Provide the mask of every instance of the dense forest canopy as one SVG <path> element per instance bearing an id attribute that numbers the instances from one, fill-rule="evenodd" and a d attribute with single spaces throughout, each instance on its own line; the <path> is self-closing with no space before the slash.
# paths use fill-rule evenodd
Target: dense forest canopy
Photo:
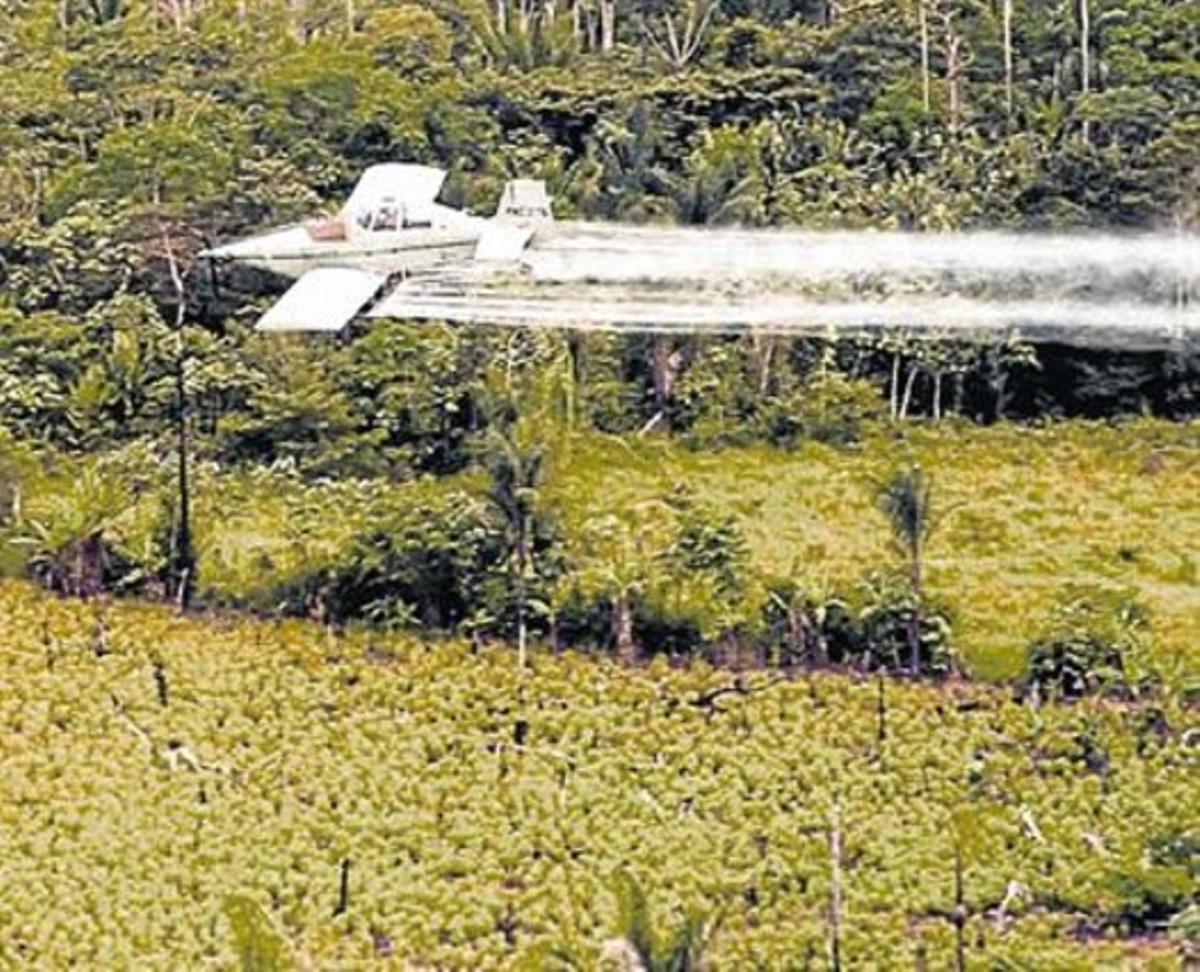
<path id="1" fill-rule="evenodd" d="M 516 175 L 548 179 L 559 215 L 639 221 L 953 229 L 981 226 L 1193 230 L 1198 214 L 1200 16 L 1194 4 L 1158 1 L 1045 3 L 924 0 L 916 3 L 645 2 L 440 3 L 68 0 L 46 3 L 9 1 L 0 8 L 0 278 L 4 286 L 0 414 L 62 444 L 132 429 L 156 400 L 155 381 L 170 345 L 161 322 L 187 324 L 196 364 L 190 375 L 208 421 L 260 422 L 266 398 L 290 397 L 294 424 L 312 396 L 330 392 L 332 420 L 361 426 L 363 395 L 378 409 L 382 387 L 340 388 L 344 353 L 287 353 L 247 343 L 244 327 L 268 281 L 216 281 L 190 258 L 206 242 L 307 215 L 340 200 L 367 164 L 396 158 L 437 164 L 451 171 L 445 201 L 489 211 L 504 181 Z M 942 379 L 956 383 L 959 410 L 976 417 L 1055 412 L 1098 416 L 1133 410 L 1185 415 L 1197 407 L 1195 357 L 1045 353 L 1039 370 L 1025 350 L 911 346 L 899 335 L 878 348 L 838 349 L 838 366 L 889 390 L 895 414 L 907 380 L 918 385 L 908 405 L 940 415 Z M 675 403 L 679 383 L 718 381 L 728 395 L 730 354 L 753 372 L 755 352 L 736 345 L 700 353 L 702 342 L 647 353 L 636 339 L 593 350 L 594 368 L 623 383 L 623 417 L 605 413 L 604 422 L 635 425 L 670 404 L 675 428 L 690 422 L 689 406 Z M 352 358 L 405 353 L 382 342 L 348 352 Z M 775 359 L 821 357 L 797 343 Z M 421 358 L 438 357 L 437 342 L 415 337 Z M 784 378 L 768 375 L 767 394 Z"/>

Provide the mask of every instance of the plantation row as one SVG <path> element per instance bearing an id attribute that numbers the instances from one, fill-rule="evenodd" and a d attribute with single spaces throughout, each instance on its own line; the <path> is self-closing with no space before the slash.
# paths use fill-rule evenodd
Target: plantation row
<path id="1" fill-rule="evenodd" d="M 522 674 L 509 651 L 367 633 L 336 637 L 311 624 L 179 617 L 167 610 L 120 602 L 58 600 L 19 583 L 0 587 L 0 758 L 6 799 L 0 805 L 0 963 L 45 968 L 230 968 L 256 949 L 267 967 L 358 968 L 387 958 L 401 966 L 469 968 L 595 968 L 621 937 L 646 943 L 631 882 L 642 890 L 661 953 L 695 915 L 694 947 L 719 968 L 825 968 L 835 937 L 844 968 L 982 967 L 1012 969 L 1172 968 L 1196 922 L 1198 827 L 1196 714 L 1168 696 L 1153 706 L 1096 701 L 1035 709 L 1001 692 L 954 683 L 944 688 L 822 674 L 780 680 L 695 667 L 630 669 L 573 655 L 536 658 Z M 835 935 L 830 901 L 835 884 L 840 897 Z"/>

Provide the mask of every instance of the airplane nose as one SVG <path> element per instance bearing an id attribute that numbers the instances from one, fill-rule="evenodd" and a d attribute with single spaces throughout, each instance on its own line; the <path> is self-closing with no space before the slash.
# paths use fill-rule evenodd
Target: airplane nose
<path id="1" fill-rule="evenodd" d="M 232 249 L 227 245 L 219 246 L 205 249 L 199 252 L 198 257 L 202 259 L 219 260 L 230 259 L 235 255 L 229 251 Z"/>
<path id="2" fill-rule="evenodd" d="M 280 255 L 290 255 L 304 252 L 312 247 L 311 239 L 303 227 L 289 227 L 233 241 L 205 251 L 206 255 L 218 259 L 249 260 L 274 258 Z"/>

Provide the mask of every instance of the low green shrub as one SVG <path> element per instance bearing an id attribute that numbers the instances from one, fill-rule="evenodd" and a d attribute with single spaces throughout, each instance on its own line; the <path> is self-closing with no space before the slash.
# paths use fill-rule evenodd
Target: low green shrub
<path id="1" fill-rule="evenodd" d="M 359 531 L 342 550 L 272 590 L 269 601 L 280 613 L 313 617 L 334 624 L 360 621 L 391 628 L 414 627 L 443 632 L 466 628 L 494 635 L 512 635 L 516 622 L 516 595 L 508 565 L 503 526 L 487 503 L 463 491 L 450 491 L 393 511 Z M 552 550 L 555 538 L 545 528 L 533 535 L 534 571 L 527 581 L 526 598 L 531 629 L 544 632 L 549 628 L 548 611 L 536 609 L 547 601 L 545 591 L 556 563 Z"/>
<path id="2" fill-rule="evenodd" d="M 1126 695 L 1143 691 L 1151 685 L 1153 679 L 1136 664 L 1148 627 L 1148 612 L 1129 591 L 1094 588 L 1074 588 L 1067 591 L 1055 606 L 1043 633 L 1028 646 L 1025 679 L 1026 686 L 1050 698 L 1073 699 L 1100 692 Z"/>
<path id="3" fill-rule="evenodd" d="M 159 594 L 166 590 L 171 544 L 174 533 L 170 509 L 157 494 L 131 498 L 128 482 L 97 464 L 85 465 L 68 489 L 30 504 L 34 508 L 15 525 L 14 545 L 24 550 L 24 573 L 45 588 L 63 596 L 92 597 L 107 592 Z"/>
<path id="4" fill-rule="evenodd" d="M 791 394 L 770 399 L 763 407 L 759 422 L 762 434 L 775 445 L 790 447 L 805 439 L 836 445 L 846 445 L 859 441 L 866 423 L 884 418 L 884 406 L 877 389 L 868 382 L 849 378 L 835 370 L 816 373 Z"/>
<path id="5" fill-rule="evenodd" d="M 936 604 L 918 603 L 904 579 L 890 575 L 872 575 L 849 594 L 818 597 L 804 593 L 792 579 L 774 579 L 767 583 L 767 597 L 761 613 L 762 630 L 768 656 L 784 664 L 800 662 L 813 666 L 844 665 L 867 671 L 911 672 L 909 633 L 915 617 L 920 645 L 920 674 L 939 678 L 952 672 L 954 665 L 949 612 Z"/>

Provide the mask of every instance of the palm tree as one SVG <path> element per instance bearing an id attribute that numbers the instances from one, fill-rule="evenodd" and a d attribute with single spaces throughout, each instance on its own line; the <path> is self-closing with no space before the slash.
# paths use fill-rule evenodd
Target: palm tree
<path id="1" fill-rule="evenodd" d="M 515 582 L 517 601 L 518 650 L 518 666 L 523 670 L 526 666 L 528 585 L 533 573 L 535 515 L 543 468 L 543 455 L 537 447 L 522 448 L 509 437 L 498 437 L 496 446 L 487 458 L 487 468 L 492 480 L 488 496 L 503 518 L 509 553 L 508 569 Z"/>
<path id="2" fill-rule="evenodd" d="M 624 972 L 696 972 L 707 967 L 705 953 L 720 921 L 720 914 L 708 917 L 692 912 L 672 934 L 661 936 L 655 932 L 647 898 L 643 889 L 632 875 L 623 870 L 618 872 L 614 881 L 618 907 L 617 937 L 606 944 L 605 955 L 619 963 Z"/>
<path id="3" fill-rule="evenodd" d="M 932 512 L 932 485 L 919 467 L 911 466 L 897 471 L 879 490 L 879 503 L 890 524 L 895 539 L 907 560 L 909 584 L 913 603 L 908 626 L 908 645 L 910 653 L 911 672 L 915 676 L 920 673 L 921 612 L 924 550 L 934 527 Z"/>

